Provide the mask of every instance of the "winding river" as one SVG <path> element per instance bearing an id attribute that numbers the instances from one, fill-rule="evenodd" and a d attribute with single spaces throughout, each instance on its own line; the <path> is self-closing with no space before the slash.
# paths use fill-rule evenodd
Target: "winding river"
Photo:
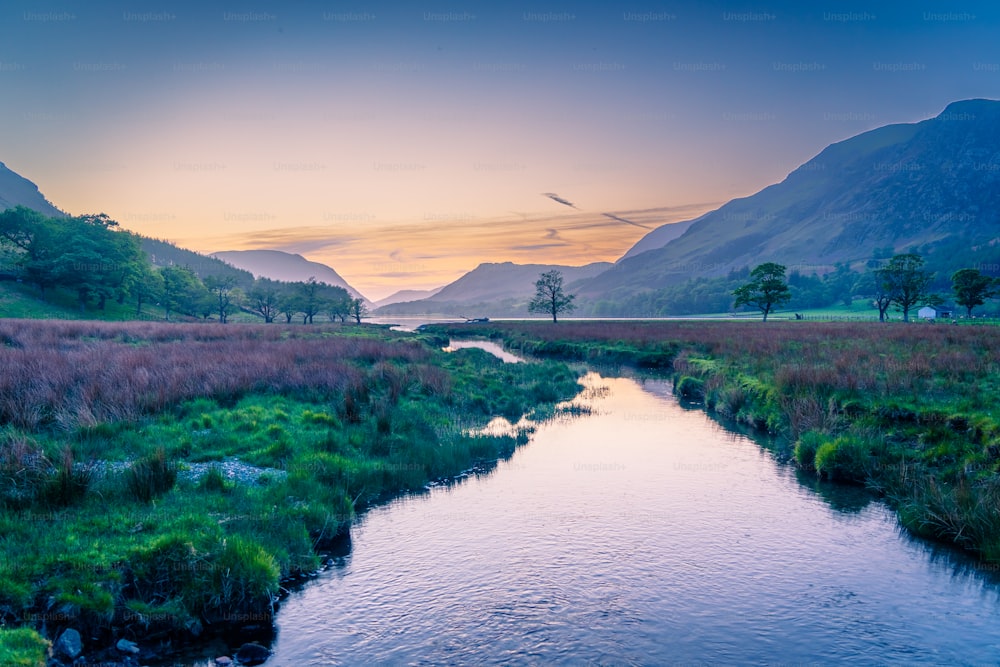
<path id="1" fill-rule="evenodd" d="M 602 377 L 591 373 L 581 402 L 593 412 L 542 424 L 530 442 L 492 472 L 418 496 L 406 497 L 367 513 L 353 531 L 352 550 L 316 581 L 291 596 L 280 611 L 272 665 L 384 664 L 485 664 L 864 663 L 982 664 L 1000 661 L 1000 590 L 994 577 L 956 553 L 901 534 L 889 509 L 860 490 L 800 482 L 791 466 L 779 462 L 751 438 L 724 429 L 699 410 L 679 406 L 665 381 Z"/>
<path id="2" fill-rule="evenodd" d="M 1000 656 L 1000 577 L 957 552 L 902 534 L 889 508 L 859 489 L 828 485 L 803 477 L 748 436 L 723 428 L 699 409 L 679 405 L 666 381 L 589 375 L 578 401 L 590 414 L 560 417 L 540 425 L 530 442 L 493 470 L 420 495 L 404 497 L 364 514 L 352 532 L 352 548 L 316 580 L 291 594 L 280 609 L 270 665 L 484 665 L 613 664 L 617 665 L 825 663 L 996 664 Z"/>

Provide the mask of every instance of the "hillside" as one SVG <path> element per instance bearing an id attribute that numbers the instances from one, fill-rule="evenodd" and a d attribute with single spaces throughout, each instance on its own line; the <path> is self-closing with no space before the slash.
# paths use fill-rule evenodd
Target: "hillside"
<path id="1" fill-rule="evenodd" d="M 885 126 L 832 145 L 787 176 L 785 180 L 746 198 L 736 199 L 694 221 L 683 235 L 658 248 L 639 253 L 629 252 L 610 270 L 578 287 L 583 297 L 615 298 L 696 278 L 718 276 L 766 261 L 777 261 L 803 273 L 824 272 L 838 262 L 858 262 L 871 257 L 874 249 L 888 247 L 900 251 L 921 246 L 926 252 L 939 245 L 953 247 L 958 239 L 965 248 L 994 243 L 1000 236 L 1000 211 L 993 205 L 1000 193 L 1000 101 L 972 100 L 952 103 L 938 117 L 917 123 Z"/>
<path id="2" fill-rule="evenodd" d="M 438 288 L 427 290 L 401 290 L 375 302 L 371 305 L 376 308 L 402 302 L 408 302 L 431 298 L 439 292 L 442 288 Z"/>
<path id="3" fill-rule="evenodd" d="M 521 265 L 510 262 L 498 263 L 484 263 L 441 289 L 431 298 L 417 301 L 393 304 L 380 308 L 376 313 L 382 315 L 402 315 L 433 314 L 471 316 L 523 316 L 527 314 L 526 305 L 535 292 L 535 284 L 541 273 L 552 270 L 561 271 L 567 286 L 593 277 L 610 268 L 612 264 L 604 262 L 595 263 L 580 267 L 534 264 Z"/>
<path id="4" fill-rule="evenodd" d="M 4 163 L 0 162 L 0 211 L 20 205 L 32 209 L 50 217 L 61 217 L 66 215 L 45 198 L 34 183 L 6 167 Z"/>
<path id="5" fill-rule="evenodd" d="M 200 278 L 204 279 L 209 276 L 218 277 L 234 276 L 238 284 L 245 287 L 253 283 L 254 276 L 248 271 L 234 266 L 217 258 L 182 248 L 166 241 L 144 237 L 140 237 L 141 246 L 155 266 L 181 266 L 189 268 Z"/>
<path id="6" fill-rule="evenodd" d="M 212 257 L 222 260 L 231 265 L 250 272 L 256 277 L 265 277 L 282 282 L 303 282 L 314 276 L 318 282 L 345 288 L 354 298 L 361 298 L 368 301 L 361 293 L 350 285 L 332 268 L 324 264 L 308 260 L 300 255 L 273 250 L 248 250 L 244 251 L 224 251 L 212 253 Z"/>
<path id="7" fill-rule="evenodd" d="M 696 222 L 701 218 L 698 219 L 682 222 L 664 224 L 647 234 L 628 250 L 618 261 L 641 254 L 646 251 L 660 248 L 682 235 Z"/>

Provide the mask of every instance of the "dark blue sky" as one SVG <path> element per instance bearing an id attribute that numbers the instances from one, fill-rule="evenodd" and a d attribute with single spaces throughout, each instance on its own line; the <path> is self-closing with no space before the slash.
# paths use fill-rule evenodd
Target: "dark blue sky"
<path id="1" fill-rule="evenodd" d="M 830 143 L 880 125 L 930 118 L 956 99 L 1000 96 L 1000 3 L 887 2 L 638 3 L 334 2 L 229 2 L 225 3 L 10 1 L 0 8 L 0 161 L 37 182 L 54 203 L 73 212 L 104 210 L 128 227 L 204 250 L 263 246 L 300 251 L 329 264 L 375 295 L 390 288 L 381 274 L 409 275 L 415 285 L 435 285 L 485 259 L 579 263 L 616 258 L 643 230 L 599 221 L 600 213 L 644 210 L 648 225 L 677 220 L 777 181 Z M 579 213 L 539 194 L 554 191 L 580 207 Z"/>

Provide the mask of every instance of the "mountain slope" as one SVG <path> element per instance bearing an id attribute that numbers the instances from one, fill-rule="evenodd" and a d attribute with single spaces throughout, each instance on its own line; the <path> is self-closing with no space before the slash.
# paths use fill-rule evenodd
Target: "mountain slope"
<path id="1" fill-rule="evenodd" d="M 39 212 L 50 217 L 63 217 L 67 214 L 57 208 L 43 196 L 36 185 L 32 182 L 6 167 L 4 163 L 0 162 L 0 210 L 4 210 L 21 205 Z"/>
<path id="2" fill-rule="evenodd" d="M 254 277 L 249 271 L 237 268 L 222 260 L 182 248 L 166 241 L 144 237 L 139 237 L 142 248 L 155 266 L 183 266 L 189 268 L 201 279 L 211 276 L 216 277 L 234 277 L 239 285 L 246 288 L 252 285 Z"/>
<path id="3" fill-rule="evenodd" d="M 313 277 L 319 282 L 344 288 L 355 298 L 361 298 L 367 302 L 366 298 L 349 284 L 332 268 L 324 264 L 308 260 L 300 255 L 273 250 L 248 250 L 246 251 L 227 251 L 212 253 L 212 257 L 222 260 L 234 266 L 251 272 L 256 277 L 266 277 L 274 280 L 288 282 L 301 282 Z"/>
<path id="4" fill-rule="evenodd" d="M 396 303 L 416 301 L 431 298 L 439 292 L 442 288 L 438 288 L 427 290 L 401 290 L 396 292 L 389 296 L 374 302 L 373 307 L 378 308 Z"/>
<path id="5" fill-rule="evenodd" d="M 692 222 L 686 233 L 657 249 L 628 254 L 611 270 L 580 286 L 581 295 L 607 298 L 678 283 L 696 276 L 716 276 L 766 261 L 776 261 L 807 274 L 832 268 L 834 263 L 868 259 L 875 248 L 892 247 L 897 251 L 962 238 L 971 246 L 991 242 L 1000 237 L 1000 210 L 994 205 L 1000 196 L 1000 101 L 970 100 L 951 104 L 937 117 L 917 123 L 885 126 L 832 145 L 793 172 L 783 181 L 746 198 L 736 199 Z"/>
<path id="6" fill-rule="evenodd" d="M 620 261 L 637 255 L 647 251 L 663 247 L 663 246 L 684 234 L 699 218 L 694 220 L 665 224 L 655 229 L 647 234 L 628 250 L 619 260 Z"/>
<path id="7" fill-rule="evenodd" d="M 521 265 L 510 262 L 498 263 L 484 263 L 442 288 L 431 298 L 410 302 L 391 304 L 379 309 L 378 314 L 397 315 L 401 314 L 414 315 L 432 314 L 461 315 L 471 312 L 479 316 L 527 316 L 526 304 L 535 293 L 535 283 L 543 272 L 557 270 L 562 273 L 565 285 L 569 287 L 582 280 L 593 278 L 614 265 L 606 262 L 594 263 L 580 267 L 536 264 Z"/>

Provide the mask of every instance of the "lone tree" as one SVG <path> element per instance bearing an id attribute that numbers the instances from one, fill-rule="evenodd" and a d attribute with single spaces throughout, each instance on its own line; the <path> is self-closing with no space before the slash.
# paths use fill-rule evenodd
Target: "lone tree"
<path id="1" fill-rule="evenodd" d="M 933 277 L 931 273 L 923 270 L 924 260 L 918 255 L 911 253 L 894 255 L 885 266 L 876 270 L 876 279 L 881 291 L 890 296 L 890 301 L 898 306 L 902 310 L 904 323 L 909 321 L 909 310 L 927 297 L 926 289 Z"/>
<path id="2" fill-rule="evenodd" d="M 555 324 L 559 313 L 570 312 L 576 308 L 573 302 L 575 295 L 567 295 L 563 289 L 563 275 L 557 270 L 553 270 L 541 274 L 535 284 L 536 288 L 536 293 L 529 303 L 528 308 L 530 313 L 546 313 L 551 315 Z"/>
<path id="3" fill-rule="evenodd" d="M 998 286 L 996 280 L 983 274 L 978 269 L 962 269 L 952 274 L 952 289 L 956 296 L 956 302 L 967 309 L 967 317 L 972 318 L 972 310 L 975 306 L 983 305 L 986 299 L 996 295 Z"/>
<path id="4" fill-rule="evenodd" d="M 355 298 L 349 301 L 349 315 L 355 319 L 356 324 L 360 325 L 362 318 L 368 317 L 368 308 L 364 301 L 360 298 Z"/>
<path id="5" fill-rule="evenodd" d="M 759 309 L 763 314 L 763 321 L 766 322 L 768 315 L 775 307 L 788 302 L 792 296 L 785 280 L 786 267 L 769 261 L 754 268 L 750 275 L 750 281 L 736 289 L 733 294 L 736 298 L 735 307 L 746 305 L 751 305 Z"/>

